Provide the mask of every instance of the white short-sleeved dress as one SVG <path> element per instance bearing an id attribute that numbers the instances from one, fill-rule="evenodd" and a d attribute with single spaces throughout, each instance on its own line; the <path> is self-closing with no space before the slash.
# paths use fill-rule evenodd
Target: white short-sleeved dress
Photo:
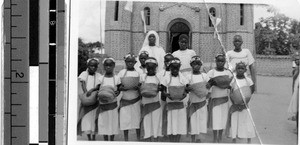
<path id="1" fill-rule="evenodd" d="M 103 112 L 98 115 L 98 134 L 103 135 L 115 135 L 119 133 L 119 122 L 118 111 L 118 107 L 115 108 L 115 109 Z M 110 77 L 110 78 L 102 76 L 99 78 L 101 86 L 112 86 L 116 88 L 120 83 L 120 78 L 116 75 L 113 76 L 115 77 Z M 117 100 L 117 98 L 116 98 L 111 102 L 116 102 Z M 100 105 L 102 104 L 100 101 Z"/>
<path id="2" fill-rule="evenodd" d="M 186 109 L 188 104 L 189 96 L 187 95 L 183 100 L 179 101 L 172 100 L 168 98 L 166 100 L 167 103 L 174 102 L 183 102 L 184 107 L 181 109 L 168 110 L 167 115 L 167 134 L 170 135 L 183 135 L 187 134 L 187 111 Z M 176 77 L 171 76 L 171 78 L 169 73 L 169 76 L 165 76 L 163 80 L 162 84 L 167 87 L 170 86 L 186 86 L 188 83 L 188 81 L 185 76 L 181 73 L 178 73 L 180 74 Z"/>
<path id="3" fill-rule="evenodd" d="M 154 137 L 155 138 L 162 136 L 162 111 L 161 107 L 151 112 L 144 116 L 143 120 L 144 134 L 144 138 Z M 159 84 L 161 83 L 158 77 L 156 76 L 147 76 L 146 74 L 142 74 L 140 77 L 140 82 L 143 83 L 152 83 Z M 159 92 L 156 97 L 152 98 L 150 98 L 142 97 L 142 102 L 141 100 L 142 105 L 145 105 L 151 103 L 157 102 L 161 103 L 160 94 Z"/>
<path id="4" fill-rule="evenodd" d="M 185 49 L 187 50 L 178 50 L 172 53 L 173 56 L 179 58 L 181 62 L 181 65 L 180 70 L 184 76 L 187 76 L 190 72 L 192 69 L 190 65 L 190 61 L 192 57 L 196 55 L 195 51 L 190 49 Z"/>
<path id="5" fill-rule="evenodd" d="M 249 66 L 254 63 L 255 60 L 254 59 L 252 53 L 248 50 L 250 49 L 243 49 L 239 52 L 236 52 L 233 50 L 228 51 L 226 54 L 227 62 L 229 62 L 229 69 L 234 72 L 235 71 L 236 63 L 242 62 L 241 61 L 245 63 L 247 67 L 247 74 L 251 74 L 249 72 Z"/>
<path id="6" fill-rule="evenodd" d="M 226 124 L 228 116 L 229 106 L 229 102 L 227 102 L 214 107 L 213 106 L 212 113 L 212 126 L 213 130 L 221 130 L 226 128 Z M 211 98 L 215 98 L 228 97 L 229 93 L 229 89 L 223 89 L 216 86 L 212 86 L 211 91 Z M 227 75 L 231 77 L 232 77 L 232 73 L 228 70 L 220 71 L 215 70 L 217 69 L 211 69 L 207 74 L 209 78 L 213 78 L 217 76 Z"/>
<path id="7" fill-rule="evenodd" d="M 231 116 L 231 127 L 229 136 L 233 138 L 237 138 L 235 137 L 242 138 L 254 138 L 255 136 L 255 130 L 250 117 L 251 117 L 249 113 L 251 113 L 245 109 L 240 112 L 241 111 L 235 111 Z M 245 79 L 236 79 L 232 81 L 231 85 L 233 90 L 234 90 L 247 86 L 251 86 L 253 85 L 253 81 L 248 77 L 243 78 Z"/>
<path id="8" fill-rule="evenodd" d="M 120 108 L 119 114 L 120 118 L 120 130 L 125 130 L 136 129 L 140 128 L 140 119 L 141 115 L 140 104 L 142 102 L 138 101 L 136 103 Z M 122 91 L 122 99 L 127 100 L 133 100 L 139 98 L 139 94 L 137 90 L 130 90 L 126 91 Z M 140 77 L 139 73 L 136 71 L 129 71 L 125 69 L 124 69 L 120 71 L 118 75 L 120 78 L 125 77 Z"/>
<path id="9" fill-rule="evenodd" d="M 95 121 L 96 109 L 94 109 L 83 116 L 81 123 L 81 130 L 87 134 L 94 133 L 95 129 Z M 88 91 L 93 88 L 99 84 L 100 84 L 99 77 L 100 79 L 101 74 L 96 72 L 95 73 L 94 75 L 89 75 L 88 71 L 83 71 L 79 76 L 79 80 L 80 82 L 84 81 L 86 83 L 86 87 L 87 91 Z"/>
<path id="10" fill-rule="evenodd" d="M 190 120 L 191 130 L 190 134 L 194 134 L 207 133 L 207 123 L 208 115 L 207 108 L 207 104 L 206 104 L 201 108 L 199 109 L 191 115 Z M 189 79 L 189 84 L 200 83 L 198 82 L 203 82 L 207 83 L 209 80 L 209 78 L 206 73 L 202 73 L 200 74 L 195 75 L 193 74 L 189 74 L 187 77 L 188 81 Z M 200 98 L 195 94 L 192 92 L 190 92 L 189 95 L 190 103 L 196 103 L 206 101 L 206 97 Z"/>

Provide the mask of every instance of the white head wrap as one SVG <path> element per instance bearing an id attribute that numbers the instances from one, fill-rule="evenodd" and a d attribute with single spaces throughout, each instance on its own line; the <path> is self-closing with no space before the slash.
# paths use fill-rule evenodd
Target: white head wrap
<path id="1" fill-rule="evenodd" d="M 99 59 L 97 58 L 90 58 L 87 60 L 87 64 L 92 60 L 98 61 L 96 62 L 99 63 Z"/>
<path id="2" fill-rule="evenodd" d="M 190 63 L 194 62 L 195 61 L 200 61 L 202 65 L 203 63 L 203 62 L 200 57 L 201 56 L 193 56 L 190 61 Z"/>
<path id="3" fill-rule="evenodd" d="M 176 64 L 181 64 L 181 61 L 177 59 L 174 59 L 170 61 L 169 64 L 173 64 L 178 63 Z"/>
<path id="4" fill-rule="evenodd" d="M 152 57 L 148 58 L 145 62 L 146 63 L 153 63 L 157 64 L 157 60 L 154 58 L 150 58 Z"/>
<path id="5" fill-rule="evenodd" d="M 103 65 L 106 60 L 110 60 L 114 62 L 115 64 L 115 60 L 111 57 L 107 58 L 104 58 L 104 60 L 102 62 Z"/>
<path id="6" fill-rule="evenodd" d="M 159 47 L 159 36 L 157 32 L 153 30 L 150 30 L 147 34 L 146 36 L 142 47 L 149 46 L 149 37 L 151 34 L 155 34 L 154 35 L 156 39 L 155 44 L 155 46 Z"/>
<path id="7" fill-rule="evenodd" d="M 136 60 L 136 56 L 133 54 L 130 53 L 128 54 L 124 57 L 124 61 L 125 60 L 130 57 L 131 58 L 135 58 Z"/>

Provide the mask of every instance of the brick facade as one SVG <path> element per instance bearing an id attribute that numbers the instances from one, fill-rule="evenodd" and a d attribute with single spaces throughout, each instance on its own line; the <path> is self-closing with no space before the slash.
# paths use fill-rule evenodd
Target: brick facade
<path id="1" fill-rule="evenodd" d="M 114 21 L 115 5 L 115 1 L 108 1 L 107 6 L 105 32 L 105 48 L 107 54 L 117 59 L 122 59 L 124 55 L 128 53 L 131 47 L 136 55 L 141 48 L 144 40 L 145 35 L 143 32 L 143 26 L 140 13 L 146 7 L 150 7 L 150 24 L 147 28 L 147 31 L 154 30 L 158 32 L 160 37 L 160 45 L 165 49 L 170 48 L 169 40 L 170 38 L 170 27 L 177 22 L 183 22 L 190 28 L 191 48 L 197 52 L 202 58 L 204 62 L 209 62 L 213 60 L 213 56 L 220 51 L 220 44 L 213 36 L 214 28 L 209 26 L 209 20 L 205 4 L 203 3 L 187 3 L 165 2 L 133 2 L 133 13 L 130 12 L 123 9 L 126 4 L 126 1 L 119 1 L 119 14 L 118 21 Z M 222 40 L 223 44 L 227 50 L 233 49 L 232 39 L 234 35 L 239 34 L 243 37 L 244 42 L 243 47 L 248 49 L 253 53 L 254 45 L 253 16 L 253 5 L 249 4 L 244 4 L 244 25 L 240 25 L 240 4 L 214 4 L 207 3 L 209 8 L 214 7 L 216 10 L 216 17 L 218 17 L 222 20 L 218 27 Z"/>

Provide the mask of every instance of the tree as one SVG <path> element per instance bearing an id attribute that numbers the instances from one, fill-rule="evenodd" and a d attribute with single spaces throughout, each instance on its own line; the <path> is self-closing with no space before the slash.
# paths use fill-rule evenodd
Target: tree
<path id="1" fill-rule="evenodd" d="M 291 26 L 291 31 L 289 31 L 293 34 L 299 34 L 300 32 L 300 22 L 296 21 L 298 20 L 293 19 L 291 22 L 292 28 Z"/>
<path id="2" fill-rule="evenodd" d="M 274 16 L 272 16 L 265 18 L 261 18 L 259 24 L 258 23 L 256 24 L 255 33 L 255 37 L 256 49 L 258 54 L 263 54 L 267 55 L 271 54 L 282 55 L 288 55 L 292 52 L 290 47 L 291 43 L 291 35 L 296 34 L 300 32 L 300 24 L 299 22 L 284 15 L 272 9 L 268 10 L 273 13 L 274 13 Z"/>
<path id="3" fill-rule="evenodd" d="M 87 61 L 90 57 L 94 57 L 93 47 L 94 48 L 103 48 L 103 44 L 100 42 L 99 41 L 95 42 L 84 43 L 82 38 L 78 38 L 78 76 L 83 70 L 84 72 L 87 68 Z"/>
<path id="4" fill-rule="evenodd" d="M 88 56 L 89 54 L 87 49 L 85 49 L 85 45 L 83 41 L 82 42 L 82 38 L 78 38 L 78 75 L 83 71 L 85 71 L 87 67 L 87 64 L 86 63 L 89 57 Z"/>

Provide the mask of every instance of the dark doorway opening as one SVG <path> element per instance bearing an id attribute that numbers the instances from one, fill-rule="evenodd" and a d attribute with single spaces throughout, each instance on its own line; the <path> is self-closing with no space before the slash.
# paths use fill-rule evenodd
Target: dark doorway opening
<path id="1" fill-rule="evenodd" d="M 190 33 L 190 29 L 187 24 L 186 24 L 183 22 L 177 22 L 173 24 L 170 28 L 170 47 L 169 51 L 172 53 L 178 50 L 179 49 L 179 45 L 178 40 L 179 42 L 179 37 L 181 34 L 185 34 L 188 35 L 190 40 L 188 41 L 191 43 Z"/>

